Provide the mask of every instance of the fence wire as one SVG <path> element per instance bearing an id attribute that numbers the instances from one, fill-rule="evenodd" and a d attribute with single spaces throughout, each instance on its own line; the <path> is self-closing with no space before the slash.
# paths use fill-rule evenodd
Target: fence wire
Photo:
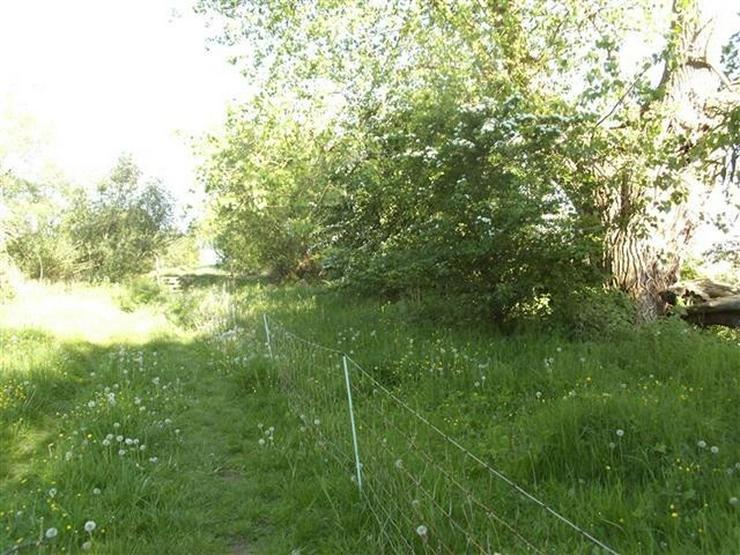
<path id="1" fill-rule="evenodd" d="M 314 343 L 293 333 L 274 319 L 264 316 L 266 345 L 275 362 L 280 381 L 296 414 L 314 432 L 318 446 L 329 453 L 339 469 L 357 483 L 356 464 L 360 462 L 362 481 L 360 491 L 368 511 L 376 522 L 380 553 L 462 554 L 475 553 L 551 553 L 555 548 L 546 540 L 532 538 L 533 523 L 546 531 L 545 537 L 554 536 L 554 527 L 563 526 L 584 541 L 573 543 L 574 550 L 582 551 L 588 541 L 597 552 L 617 555 L 613 549 L 514 482 L 484 459 L 469 450 L 396 394 L 343 352 Z M 357 445 L 353 445 L 348 402 L 348 388 L 353 399 L 353 418 L 356 425 Z M 346 363 L 351 386 L 346 384 L 343 369 Z M 359 449 L 359 461 L 355 460 L 354 447 Z M 545 523 L 547 515 L 555 518 Z"/>

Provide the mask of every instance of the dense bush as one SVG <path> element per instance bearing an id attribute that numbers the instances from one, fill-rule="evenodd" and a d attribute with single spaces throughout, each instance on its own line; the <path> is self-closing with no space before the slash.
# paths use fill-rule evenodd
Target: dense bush
<path id="1" fill-rule="evenodd" d="M 560 297 L 555 299 L 551 306 L 550 319 L 554 326 L 571 335 L 581 338 L 597 338 L 612 337 L 627 332 L 632 328 L 634 321 L 634 309 L 629 299 L 623 292 L 613 289 L 600 286 L 593 287 L 580 287 L 564 292 Z"/>

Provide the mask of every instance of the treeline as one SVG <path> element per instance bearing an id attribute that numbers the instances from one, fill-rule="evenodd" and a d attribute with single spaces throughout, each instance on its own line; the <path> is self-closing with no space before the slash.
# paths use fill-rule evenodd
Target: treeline
<path id="1" fill-rule="evenodd" d="M 0 203 L 4 209 L 0 221 L 3 237 L 2 247 L 6 264 L 12 264 L 29 278 L 55 280 L 116 281 L 151 270 L 156 259 L 178 235 L 174 220 L 174 201 L 161 182 L 154 180 L 143 180 L 141 172 L 130 156 L 123 155 L 108 176 L 92 191 L 60 183 L 37 183 L 16 177 L 7 171 L 0 179 Z"/>
<path id="2" fill-rule="evenodd" d="M 723 60 L 708 46 L 713 24 L 705 2 L 599 2 L 461 2 L 453 11 L 443 2 L 296 2 L 200 0 L 202 12 L 228 21 L 221 39 L 250 53 L 241 68 L 254 80 L 262 79 L 263 93 L 247 105 L 233 110 L 222 135 L 212 137 L 203 177 L 211 196 L 210 231 L 225 260 L 242 270 L 269 270 L 276 279 L 313 276 L 358 290 L 392 296 L 454 295 L 468 307 L 499 320 L 558 314 L 570 321 L 605 319 L 620 291 L 632 300 L 641 319 L 656 317 L 665 307 L 659 293 L 677 279 L 705 197 L 718 187 L 735 187 L 740 112 L 731 80 L 737 79 L 737 35 L 726 45 Z M 621 58 L 628 37 L 639 36 L 647 53 L 651 44 L 664 44 L 627 68 Z M 705 64 L 696 64 L 696 52 L 703 52 Z"/>

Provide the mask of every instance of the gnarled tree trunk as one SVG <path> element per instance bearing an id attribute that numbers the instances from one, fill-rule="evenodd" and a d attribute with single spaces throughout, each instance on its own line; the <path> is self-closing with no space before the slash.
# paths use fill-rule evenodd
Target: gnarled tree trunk
<path id="1" fill-rule="evenodd" d="M 660 295 L 678 279 L 683 256 L 714 180 L 709 173 L 702 172 L 698 162 L 692 159 L 692 150 L 714 124 L 712 106 L 723 81 L 717 67 L 721 45 L 717 44 L 712 33 L 714 21 L 709 2 L 674 0 L 672 29 L 667 52 L 665 69 L 652 101 L 642 107 L 639 118 L 632 126 L 644 131 L 646 140 L 656 149 L 673 149 L 673 163 L 679 162 L 679 168 L 653 165 L 647 160 L 642 167 L 643 174 L 639 175 L 627 166 L 620 171 L 622 186 L 597 192 L 597 201 L 606 231 L 604 246 L 604 264 L 615 285 L 630 295 L 636 303 L 638 320 L 651 320 L 664 312 L 666 305 Z M 665 177 L 670 173 L 673 182 L 666 184 Z"/>

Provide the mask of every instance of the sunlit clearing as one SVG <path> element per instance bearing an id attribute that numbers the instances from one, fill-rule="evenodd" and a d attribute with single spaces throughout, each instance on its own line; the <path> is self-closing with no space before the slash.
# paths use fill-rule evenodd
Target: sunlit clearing
<path id="1" fill-rule="evenodd" d="M 143 343 L 150 340 L 155 335 L 166 335 L 175 333 L 174 327 L 169 324 L 164 315 L 150 308 L 141 308 L 131 312 L 124 312 L 115 302 L 114 289 L 90 288 L 76 285 L 72 287 L 42 285 L 34 282 L 26 282 L 20 287 L 14 301 L 0 308 L 0 327 L 8 329 L 35 329 L 66 340 L 82 340 L 99 344 L 116 342 Z"/>

